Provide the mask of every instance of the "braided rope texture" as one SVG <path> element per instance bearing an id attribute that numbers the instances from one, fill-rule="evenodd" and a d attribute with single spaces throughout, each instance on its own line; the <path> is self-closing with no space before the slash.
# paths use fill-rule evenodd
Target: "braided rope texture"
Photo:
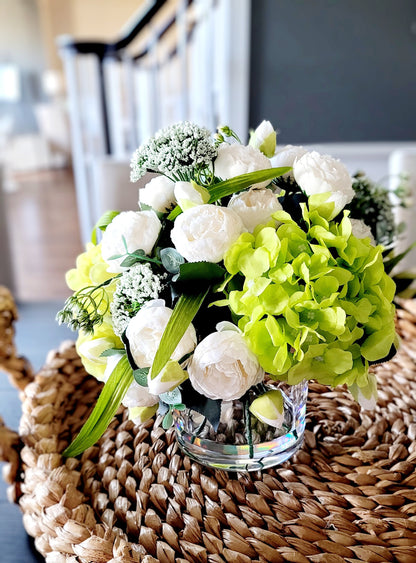
<path id="1" fill-rule="evenodd" d="M 21 462 L 15 485 L 26 531 L 34 537 L 36 547 L 49 563 L 125 563 L 136 562 L 267 563 L 294 562 L 299 563 L 416 562 L 416 311 L 398 309 L 398 326 L 402 341 L 402 348 L 393 360 L 376 368 L 379 385 L 378 407 L 374 412 L 362 411 L 344 389 L 332 389 L 311 383 L 307 412 L 307 428 L 304 445 L 292 459 L 281 466 L 262 472 L 234 474 L 202 467 L 182 454 L 175 440 L 173 429 L 163 431 L 160 420 L 137 427 L 127 420 L 125 410 L 120 410 L 101 440 L 78 458 L 63 459 L 60 454 L 82 426 L 101 388 L 94 379 L 86 375 L 72 343 L 63 343 L 59 350 L 49 355 L 45 366 L 25 389 L 20 434 L 24 444 L 20 454 Z"/>
<path id="2" fill-rule="evenodd" d="M 28 383 L 33 379 L 33 371 L 28 361 L 23 357 L 17 356 L 14 341 L 15 330 L 14 329 L 14 323 L 18 318 L 17 308 L 11 293 L 6 287 L 0 285 L 0 365 L 8 374 L 10 382 L 17 388 L 23 390 Z"/>

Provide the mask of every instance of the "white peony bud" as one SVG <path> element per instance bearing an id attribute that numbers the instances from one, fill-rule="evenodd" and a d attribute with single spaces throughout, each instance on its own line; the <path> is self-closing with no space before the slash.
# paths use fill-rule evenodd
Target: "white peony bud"
<path id="1" fill-rule="evenodd" d="M 188 378 L 187 372 L 181 368 L 178 362 L 170 359 L 158 375 L 154 378 L 151 377 L 151 373 L 149 371 L 148 380 L 148 386 L 151 393 L 158 395 L 165 393 L 174 389 Z"/>
<path id="2" fill-rule="evenodd" d="M 188 367 L 188 372 L 191 383 L 196 391 L 212 399 L 220 399 L 228 401 L 240 398 L 250 387 L 262 381 L 264 376 L 264 372 L 254 354 L 248 347 L 242 335 L 234 330 L 227 330 L 209 334 L 196 348 Z"/>
<path id="3" fill-rule="evenodd" d="M 159 212 L 165 213 L 172 207 L 175 201 L 174 192 L 175 183 L 164 175 L 160 175 L 151 179 L 143 188 L 139 189 L 139 204 L 144 204 L 149 206 Z"/>
<path id="4" fill-rule="evenodd" d="M 376 242 L 373 236 L 370 228 L 362 220 L 358 219 L 350 219 L 352 230 L 352 234 L 357 238 L 361 239 L 366 238 L 370 238 L 371 244 L 376 247 Z"/>
<path id="5" fill-rule="evenodd" d="M 123 212 L 116 216 L 113 220 L 107 227 L 103 235 L 101 246 L 103 259 L 109 264 L 108 271 L 115 273 L 123 272 L 124 268 L 120 265 L 124 258 L 126 251 L 123 240 L 123 236 L 126 242 L 128 251 L 133 252 L 138 249 L 142 249 L 146 255 L 150 254 L 158 238 L 161 227 L 161 223 L 156 215 L 152 210 L 136 212 L 132 211 Z M 111 259 L 111 257 L 119 255 L 124 257 Z"/>
<path id="6" fill-rule="evenodd" d="M 262 395 L 254 399 L 249 408 L 250 412 L 257 418 L 264 423 L 276 428 L 281 428 L 284 421 L 284 403 L 282 393 L 277 389 L 267 391 L 267 392 Z"/>
<path id="7" fill-rule="evenodd" d="M 282 148 L 279 148 L 274 156 L 270 159 L 272 167 L 293 167 L 295 161 L 301 157 L 308 152 L 303 146 L 286 145 Z M 293 169 L 282 176 L 285 178 L 294 179 L 293 173 Z"/>
<path id="8" fill-rule="evenodd" d="M 140 385 L 134 381 L 129 388 L 127 392 L 122 401 L 122 404 L 126 407 L 132 408 L 133 407 L 151 407 L 159 402 L 159 398 L 156 396 L 150 393 L 148 388 Z"/>
<path id="9" fill-rule="evenodd" d="M 247 173 L 271 168 L 270 160 L 262 153 L 257 149 L 249 145 L 247 146 L 236 144 L 229 145 L 223 144 L 218 147 L 218 155 L 214 163 L 214 167 L 215 175 L 224 180 L 243 174 Z M 268 180 L 254 185 L 252 187 L 261 188 L 265 187 L 271 182 Z"/>
<path id="10" fill-rule="evenodd" d="M 194 182 L 176 182 L 175 186 L 174 191 L 175 198 L 182 210 L 185 211 L 186 209 L 207 203 L 209 201 L 210 195 L 207 189 L 198 185 Z"/>
<path id="11" fill-rule="evenodd" d="M 263 120 L 257 128 L 251 134 L 250 138 L 249 145 L 261 151 L 266 157 L 271 158 L 274 154 L 276 146 L 276 132 L 273 127 L 270 121 Z"/>
<path id="12" fill-rule="evenodd" d="M 155 300 L 155 304 L 150 300 L 146 306 L 141 308 L 135 316 L 130 321 L 126 330 L 126 336 L 129 342 L 130 350 L 134 360 L 138 367 L 143 368 L 152 366 L 163 333 L 172 313 L 173 310 L 160 304 L 160 300 Z M 172 359 L 179 360 L 188 353 L 192 352 L 196 345 L 196 333 L 192 323 L 186 331 L 172 355 Z"/>
<path id="13" fill-rule="evenodd" d="M 153 417 L 156 413 L 158 409 L 158 404 L 148 407 L 129 407 L 129 420 L 132 420 L 135 425 L 143 424 Z"/>
<path id="14" fill-rule="evenodd" d="M 338 160 L 328 155 L 322 155 L 315 151 L 307 153 L 295 161 L 293 169 L 295 179 L 301 188 L 308 196 L 321 193 L 330 193 L 328 200 L 335 203 L 334 217 L 353 199 L 355 193 L 352 187 L 352 181 L 349 173 L 345 165 Z"/>
<path id="15" fill-rule="evenodd" d="M 375 410 L 377 403 L 377 381 L 375 375 L 369 372 L 368 377 L 368 381 L 367 385 L 363 387 L 359 387 L 356 383 L 348 387 L 350 392 L 354 398 L 360 405 L 363 410 Z"/>
<path id="16" fill-rule="evenodd" d="M 177 218 L 171 233 L 171 238 L 177 251 L 189 262 L 206 261 L 216 263 L 220 262 L 228 249 L 244 230 L 243 224 L 239 216 L 230 208 L 207 204 L 188 209 Z"/>
<path id="17" fill-rule="evenodd" d="M 241 219 L 248 232 L 252 233 L 257 226 L 261 224 L 265 224 L 271 219 L 271 215 L 275 212 L 282 209 L 276 195 L 270 189 L 265 188 L 261 189 L 253 189 L 234 195 L 227 206 L 234 211 Z"/>

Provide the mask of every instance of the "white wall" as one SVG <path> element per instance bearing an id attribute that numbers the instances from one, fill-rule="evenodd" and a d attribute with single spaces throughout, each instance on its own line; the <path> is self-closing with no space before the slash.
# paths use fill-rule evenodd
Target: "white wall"
<path id="1" fill-rule="evenodd" d="M 0 0 L 0 63 L 6 61 L 16 62 L 23 70 L 42 70 L 44 61 L 41 34 L 36 0 Z"/>

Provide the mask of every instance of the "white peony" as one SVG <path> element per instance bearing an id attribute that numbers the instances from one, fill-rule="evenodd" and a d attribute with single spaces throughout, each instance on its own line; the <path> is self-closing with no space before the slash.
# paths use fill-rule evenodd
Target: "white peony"
<path id="1" fill-rule="evenodd" d="M 371 243 L 374 247 L 377 244 L 373 236 L 370 228 L 362 220 L 358 219 L 350 219 L 352 230 L 352 234 L 357 238 L 361 239 L 366 238 L 370 238 Z"/>
<path id="2" fill-rule="evenodd" d="M 127 392 L 122 401 L 122 404 L 126 407 L 130 408 L 137 407 L 151 407 L 159 402 L 159 397 L 154 395 L 150 393 L 148 388 L 140 385 L 134 381 L 129 388 Z"/>
<path id="3" fill-rule="evenodd" d="M 210 204 L 206 204 L 191 208 L 185 211 L 176 219 L 171 234 L 172 241 L 179 253 L 189 262 L 206 261 L 216 263 L 220 262 L 228 249 L 244 230 L 243 224 L 239 216 L 231 209 Z"/>
<path id="4" fill-rule="evenodd" d="M 160 304 L 164 302 L 160 300 L 152 300 L 139 310 L 137 314 L 130 320 L 126 330 L 126 335 L 129 342 L 130 349 L 133 359 L 139 368 L 151 367 L 158 348 L 163 333 L 172 313 L 172 309 Z M 186 331 L 172 355 L 172 359 L 179 360 L 188 353 L 192 352 L 196 345 L 196 333 L 192 323 Z"/>
<path id="5" fill-rule="evenodd" d="M 151 179 L 143 188 L 139 189 L 139 204 L 144 204 L 149 206 L 159 212 L 165 213 L 170 209 L 175 202 L 174 191 L 175 183 L 164 175 L 160 175 Z"/>
<path id="6" fill-rule="evenodd" d="M 116 216 L 113 220 L 107 227 L 103 235 L 101 246 L 102 254 L 103 259 L 109 264 L 108 271 L 114 273 L 124 272 L 124 268 L 120 265 L 124 258 L 126 251 L 123 240 L 124 236 L 129 253 L 141 249 L 149 256 L 158 238 L 161 227 L 161 223 L 156 215 L 152 210 L 136 212 L 132 211 L 123 212 Z M 111 259 L 114 255 L 121 255 L 121 258 Z"/>
<path id="7" fill-rule="evenodd" d="M 293 169 L 294 177 L 296 181 L 304 192 L 309 196 L 314 194 L 331 192 L 331 195 L 327 201 L 333 201 L 335 205 L 334 216 L 340 212 L 353 198 L 355 193 L 352 187 L 352 181 L 349 173 L 345 165 L 338 160 L 328 155 L 322 155 L 315 151 L 307 153 L 295 161 Z"/>
<path id="8" fill-rule="evenodd" d="M 228 401 L 240 398 L 251 386 L 261 382 L 264 376 L 264 372 L 254 354 L 248 347 L 242 335 L 234 330 L 227 330 L 209 334 L 196 348 L 188 367 L 188 372 L 191 383 L 196 391 L 212 399 L 220 399 Z"/>
<path id="9" fill-rule="evenodd" d="M 278 149 L 274 156 L 270 159 L 272 167 L 293 167 L 295 161 L 301 157 L 308 152 L 303 146 L 287 145 L 283 147 Z M 283 175 L 282 177 L 287 178 L 294 179 L 293 172 L 293 168 L 292 170 Z"/>
<path id="10" fill-rule="evenodd" d="M 227 144 L 221 144 L 218 149 L 218 155 L 214 162 L 215 175 L 225 180 L 243 174 L 260 170 L 271 168 L 270 160 L 261 152 L 257 149 L 249 145 L 247 146 L 236 144 L 229 145 Z M 270 182 L 270 180 L 253 185 L 253 187 L 262 188 L 267 186 Z"/>
<path id="11" fill-rule="evenodd" d="M 227 206 L 234 211 L 241 219 L 245 228 L 252 234 L 257 225 L 265 224 L 271 219 L 271 215 L 275 212 L 282 209 L 276 195 L 270 189 L 265 188 L 261 189 L 252 189 L 233 196 Z"/>

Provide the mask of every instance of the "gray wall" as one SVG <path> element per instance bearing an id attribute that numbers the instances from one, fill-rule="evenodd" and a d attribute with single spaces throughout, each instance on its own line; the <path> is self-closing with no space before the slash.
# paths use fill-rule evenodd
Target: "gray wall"
<path id="1" fill-rule="evenodd" d="M 254 127 L 263 119 L 269 119 L 280 131 L 278 143 L 302 143 L 348 141 L 393 141 L 416 140 L 416 0 L 252 0 L 251 85 L 250 126 Z"/>

